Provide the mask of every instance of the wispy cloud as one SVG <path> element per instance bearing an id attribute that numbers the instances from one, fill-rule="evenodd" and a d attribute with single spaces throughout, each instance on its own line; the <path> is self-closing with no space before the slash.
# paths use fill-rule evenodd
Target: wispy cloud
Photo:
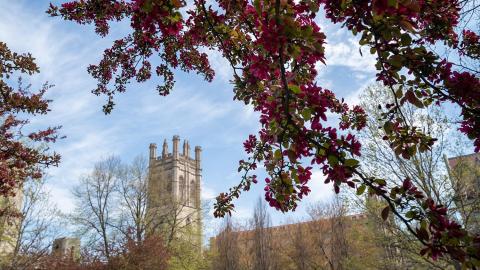
<path id="1" fill-rule="evenodd" d="M 58 21 L 47 17 L 43 10 L 35 11 L 24 6 L 29 3 L 22 1 L 14 3 L 0 2 L 0 40 L 6 42 L 11 49 L 18 52 L 30 52 L 36 58 L 36 62 L 40 68 L 40 74 L 27 78 L 33 89 L 38 88 L 46 81 L 56 86 L 47 93 L 49 99 L 53 100 L 50 107 L 51 111 L 48 115 L 32 118 L 32 127 L 44 128 L 48 126 L 63 125 L 60 134 L 68 136 L 51 147 L 63 156 L 60 166 L 49 170 L 50 177 L 46 184 L 47 189 L 51 191 L 52 197 L 61 210 L 66 211 L 72 210 L 73 203 L 70 198 L 69 191 L 81 175 L 89 171 L 95 160 L 102 156 L 108 155 L 113 149 L 120 149 L 113 146 L 110 139 L 116 128 L 102 128 L 102 123 L 96 116 L 100 111 L 100 100 L 96 99 L 90 92 L 96 83 L 85 73 L 87 65 L 95 61 L 102 50 L 102 42 L 89 42 L 86 38 L 90 36 L 79 32 L 73 32 Z"/>
<path id="2" fill-rule="evenodd" d="M 311 190 L 311 192 L 306 198 L 306 202 L 308 203 L 312 203 L 320 201 L 326 201 L 330 200 L 333 196 L 334 195 L 333 186 L 330 182 L 330 184 L 326 184 L 324 183 L 325 179 L 325 177 L 321 171 L 317 170 L 313 171 L 311 179 L 309 182 L 309 186 Z"/>
<path id="3" fill-rule="evenodd" d="M 228 82 L 232 76 L 232 70 L 228 63 L 218 51 L 207 50 L 211 64 L 217 75 L 213 83 L 204 83 L 198 75 L 176 72 L 177 85 L 170 96 L 160 97 L 155 91 L 155 82 L 129 85 L 127 93 L 116 96 L 117 106 L 111 115 L 106 116 L 100 111 L 105 98 L 93 96 L 90 92 L 97 84 L 86 72 L 87 65 L 98 62 L 104 49 L 110 46 L 111 38 L 102 39 L 94 34 L 90 26 L 81 26 L 49 17 L 44 13 L 47 3 L 42 7 L 32 7 L 32 1 L 0 1 L 0 39 L 8 44 L 15 51 L 33 53 L 42 72 L 30 81 L 36 88 L 46 81 L 56 85 L 48 94 L 53 101 L 51 105 L 52 110 L 47 116 L 34 119 L 33 124 L 39 127 L 62 125 L 61 134 L 68 137 L 54 145 L 53 149 L 63 155 L 60 167 L 51 169 L 47 185 L 60 209 L 70 212 L 73 208 L 70 191 L 81 175 L 89 172 L 96 161 L 111 154 L 117 154 L 127 161 L 140 153 L 146 153 L 150 142 L 159 142 L 176 134 L 189 139 L 192 144 L 202 146 L 206 154 L 202 157 L 203 167 L 202 199 L 210 200 L 219 192 L 224 191 L 239 179 L 238 174 L 234 173 L 240 159 L 245 155 L 241 143 L 251 134 L 255 134 L 259 130 L 258 115 L 251 106 L 246 106 L 241 102 L 233 101 L 232 85 Z M 374 60 L 367 51 L 360 57 L 357 42 L 342 35 L 336 26 L 321 21 L 322 28 L 326 31 L 329 39 L 326 46 L 327 67 L 319 66 L 319 83 L 322 87 L 345 88 L 347 101 L 354 103 L 358 96 L 357 85 L 369 80 L 374 68 Z M 314 171 L 310 186 L 312 191 L 305 201 L 329 200 L 333 193 L 331 185 L 323 185 L 323 176 L 320 171 Z M 243 220 L 251 216 L 254 203 L 261 192 L 262 186 L 238 200 L 235 216 Z M 354 75 L 354 79 L 329 72 L 341 68 Z M 120 24 L 111 31 L 122 36 L 125 25 Z M 284 215 L 272 210 L 275 220 L 282 220 Z M 220 221 L 208 219 L 209 224 L 218 225 Z M 339 87 L 337 83 L 351 79 Z M 300 206 L 296 214 L 304 213 Z"/>
<path id="4" fill-rule="evenodd" d="M 327 65 L 345 66 L 351 69 L 356 72 L 375 72 L 375 58 L 368 52 L 362 52 L 363 56 L 361 55 L 359 50 L 361 49 L 357 41 L 352 38 L 347 39 L 349 40 L 329 43 L 328 42 L 325 46 L 326 61 Z"/>
<path id="5" fill-rule="evenodd" d="M 227 59 L 223 57 L 223 55 L 217 50 L 212 50 L 208 49 L 203 51 L 208 55 L 210 65 L 215 72 L 216 77 L 215 78 L 220 80 L 225 83 L 228 83 L 233 77 L 233 71 L 231 66 Z"/>

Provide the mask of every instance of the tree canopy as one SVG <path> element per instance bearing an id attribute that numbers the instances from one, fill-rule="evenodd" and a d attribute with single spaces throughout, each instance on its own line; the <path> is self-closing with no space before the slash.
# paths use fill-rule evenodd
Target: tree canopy
<path id="1" fill-rule="evenodd" d="M 218 0 L 214 1 L 196 0 L 191 5 L 181 0 L 77 0 L 57 6 L 51 5 L 47 13 L 82 24 L 94 24 L 96 32 L 102 37 L 108 35 L 111 21 L 130 20 L 131 31 L 105 51 L 100 63 L 89 66 L 88 71 L 98 82 L 93 94 L 104 95 L 109 99 L 103 109 L 107 114 L 114 108 L 114 95 L 127 91 L 127 84 L 132 81 L 144 82 L 156 75 L 160 82 L 156 90 L 162 95 L 167 95 L 174 86 L 174 69 L 201 74 L 208 82 L 213 79 L 214 74 L 204 49 L 214 49 L 220 51 L 230 64 L 234 74 L 232 79 L 235 99 L 253 106 L 260 114 L 261 129 L 257 135 L 250 135 L 243 145 L 250 158 L 240 161 L 239 171 L 244 174 L 239 184 L 217 197 L 215 216 L 223 216 L 232 212 L 234 199 L 259 181 L 254 170 L 262 162 L 269 176 L 265 181 L 265 198 L 271 206 L 281 211 L 295 210 L 297 203 L 310 193 L 309 184 L 313 168 L 319 168 L 326 176 L 325 183 L 332 183 L 337 194 L 344 186 L 379 196 L 388 204 L 381 213 L 385 220 L 391 211 L 424 246 L 421 253 L 435 258 L 447 255 L 469 267 L 480 265 L 480 236 L 470 233 L 451 217 L 447 216 L 447 208 L 421 192 L 408 177 L 399 185 L 388 185 L 390 179 L 377 179 L 363 174 L 358 158 L 363 151 L 355 133 L 365 127 L 366 114 L 360 106 L 351 106 L 316 82 L 317 63 L 325 63 L 325 35 L 316 20 L 323 14 L 327 20 L 341 25 L 342 29 L 360 37 L 359 44 L 368 48 L 376 59 L 376 77 L 395 98 L 393 103 L 381 104 L 384 138 L 397 155 L 407 159 L 418 152 L 428 151 L 437 140 L 421 130 L 403 116 L 401 107 L 408 103 L 420 108 L 450 102 L 461 109 L 460 130 L 474 142 L 475 151 L 480 151 L 480 81 L 478 76 L 479 36 L 474 30 L 466 28 L 459 32 L 458 27 L 463 13 L 475 10 L 470 1 L 448 0 L 375 0 L 371 1 L 355 0 Z M 478 69 L 470 69 L 431 49 L 435 45 L 440 45 L 455 53 L 458 59 L 470 59 Z"/>
<path id="2" fill-rule="evenodd" d="M 24 86 L 20 77 L 17 87 L 10 86 L 12 77 L 19 75 L 32 75 L 40 71 L 32 55 L 28 53 L 19 53 L 11 51 L 5 43 L 0 42 L 0 117 L 1 121 L 0 126 L 0 196 L 9 197 L 14 195 L 17 188 L 21 187 L 25 179 L 32 178 L 38 180 L 42 178 L 42 172 L 45 167 L 52 165 L 57 165 L 60 159 L 60 155 L 49 151 L 47 143 L 55 142 L 58 138 L 57 132 L 60 127 L 50 127 L 43 130 L 25 133 L 23 129 L 29 122 L 29 117 L 48 113 L 50 100 L 45 99 L 44 95 L 51 85 L 45 83 L 37 93 L 30 91 L 30 85 Z"/>

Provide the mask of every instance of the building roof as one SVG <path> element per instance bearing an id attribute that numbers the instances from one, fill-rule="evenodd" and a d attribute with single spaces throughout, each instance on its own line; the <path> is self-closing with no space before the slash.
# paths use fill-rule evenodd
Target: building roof
<path id="1" fill-rule="evenodd" d="M 473 154 L 469 154 L 455 157 L 448 158 L 448 165 L 451 167 L 449 168 L 453 168 L 461 161 L 470 162 L 474 162 L 474 164 L 480 164 L 480 153 L 471 153 Z"/>

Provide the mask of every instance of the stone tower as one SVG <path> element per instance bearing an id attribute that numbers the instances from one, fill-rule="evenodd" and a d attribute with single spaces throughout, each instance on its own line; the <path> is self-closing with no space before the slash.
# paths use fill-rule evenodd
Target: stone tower
<path id="1" fill-rule="evenodd" d="M 15 188 L 15 196 L 11 197 L 6 197 L 0 196 L 0 268 L 4 261 L 8 261 L 10 256 L 14 253 L 15 248 L 19 234 L 20 218 L 18 215 L 22 213 L 22 208 L 24 197 L 22 188 Z"/>
<path id="2" fill-rule="evenodd" d="M 80 239 L 78 238 L 70 238 L 65 237 L 61 238 L 58 238 L 54 240 L 52 247 L 52 254 L 56 256 L 66 257 L 70 258 L 74 260 L 79 260 L 80 258 Z"/>
<path id="3" fill-rule="evenodd" d="M 172 153 L 169 152 L 167 141 L 165 140 L 162 147 L 161 155 L 157 157 L 157 147 L 155 143 L 150 144 L 149 165 L 147 210 L 149 218 L 147 233 L 152 234 L 159 233 L 168 241 L 176 237 L 188 237 L 191 242 L 201 248 L 202 233 L 200 195 L 201 181 L 201 147 L 196 145 L 193 158 L 190 155 L 190 146 L 188 141 L 183 141 L 183 152 L 179 151 L 180 138 L 177 135 L 173 137 Z"/>

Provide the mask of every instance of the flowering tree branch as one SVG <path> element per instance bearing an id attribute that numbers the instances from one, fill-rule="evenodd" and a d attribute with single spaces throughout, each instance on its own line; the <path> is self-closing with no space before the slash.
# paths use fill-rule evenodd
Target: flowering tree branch
<path id="1" fill-rule="evenodd" d="M 458 23 L 462 3 L 457 0 L 428 1 L 386 0 L 369 1 L 345 0 L 252 0 L 216 0 L 217 8 L 207 7 L 205 0 L 196 0 L 185 21 L 179 10 L 186 7 L 186 2 L 177 0 L 138 0 L 130 1 L 80 0 L 64 4 L 59 8 L 52 5 L 49 14 L 82 23 L 94 23 L 100 35 L 108 34 L 108 21 L 131 18 L 132 32 L 126 39 L 134 47 L 126 49 L 123 42 L 116 42 L 112 49 L 106 50 L 101 63 L 88 71 L 100 82 L 94 93 L 107 95 L 108 101 L 105 111 L 109 112 L 113 105 L 112 97 L 117 92 L 125 92 L 125 84 L 132 79 L 143 81 L 150 79 L 150 59 L 156 52 L 164 64 L 157 68 L 157 75 L 163 75 L 166 83 L 159 93 L 166 95 L 173 86 L 172 67 L 202 73 L 207 81 L 214 77 L 206 56 L 198 48 L 218 49 L 227 59 L 232 67 L 235 99 L 253 106 L 260 115 L 261 128 L 257 136 L 250 135 L 244 146 L 250 159 L 240 162 L 239 171 L 244 173 L 240 184 L 217 197 L 215 216 L 221 216 L 232 213 L 234 199 L 258 180 L 251 173 L 261 161 L 269 174 L 265 181 L 265 198 L 272 207 L 284 212 L 294 210 L 299 202 L 310 193 L 309 184 L 314 166 L 322 171 L 337 193 L 345 186 L 356 189 L 358 195 L 367 191 L 383 198 L 388 205 L 381 213 L 385 219 L 391 211 L 425 247 L 421 252 L 434 258 L 447 255 L 469 267 L 475 267 L 479 265 L 480 236 L 472 234 L 447 216 L 447 208 L 420 192 L 407 177 L 401 185 L 390 185 L 389 179 L 374 179 L 362 174 L 358 158 L 361 154 L 361 145 L 354 134 L 365 126 L 365 111 L 359 106 L 350 107 L 330 90 L 320 87 L 315 80 L 317 63 L 325 63 L 325 35 L 315 21 L 321 7 L 325 9 L 326 18 L 335 23 L 342 23 L 342 29 L 361 36 L 359 44 L 370 48 L 370 53 L 377 56 L 377 80 L 389 87 L 396 97 L 395 104 L 382 104 L 384 137 L 398 156 L 408 159 L 416 153 L 429 151 L 436 140 L 402 117 L 402 106 L 407 103 L 423 108 L 448 101 L 458 105 L 462 110 L 461 130 L 474 141 L 475 151 L 480 151 L 480 81 L 477 74 L 453 69 L 453 63 L 441 58 L 429 49 L 428 45 L 441 42 L 450 48 L 458 50 L 462 57 L 478 59 L 478 34 L 464 31 L 461 43 L 454 29 Z M 142 56 L 143 67 L 138 68 L 132 64 L 138 55 Z M 337 117 L 341 120 L 335 125 L 327 117 L 327 113 Z"/>

